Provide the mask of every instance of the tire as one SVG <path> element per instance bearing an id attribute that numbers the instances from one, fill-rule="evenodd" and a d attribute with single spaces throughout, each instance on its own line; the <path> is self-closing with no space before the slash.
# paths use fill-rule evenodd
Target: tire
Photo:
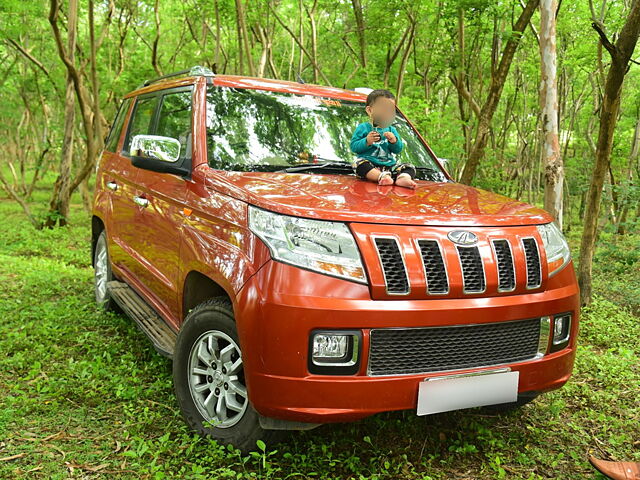
<path id="1" fill-rule="evenodd" d="M 527 393 L 518 395 L 518 400 L 515 402 L 505 403 L 501 404 L 489 405 L 481 407 L 486 413 L 499 415 L 501 414 L 505 414 L 518 409 L 527 404 L 533 402 L 538 395 L 537 393 Z"/>
<path id="2" fill-rule="evenodd" d="M 107 291 L 106 283 L 114 279 L 111 268 L 111 264 L 108 252 L 106 234 L 104 229 L 97 239 L 94 251 L 94 290 L 96 302 L 99 307 L 106 311 L 119 311 L 119 308 Z"/>
<path id="3" fill-rule="evenodd" d="M 258 414 L 249 401 L 244 376 L 240 346 L 231 303 L 226 297 L 217 297 L 201 303 L 188 314 L 178 334 L 173 357 L 173 376 L 174 390 L 184 419 L 190 428 L 199 434 L 213 438 L 223 445 L 232 444 L 244 454 L 256 449 L 257 440 L 262 440 L 268 445 L 275 444 L 287 435 L 282 431 L 264 429 L 260 426 Z M 201 372 L 191 375 L 194 370 Z M 221 362 L 221 352 L 225 352 Z"/>

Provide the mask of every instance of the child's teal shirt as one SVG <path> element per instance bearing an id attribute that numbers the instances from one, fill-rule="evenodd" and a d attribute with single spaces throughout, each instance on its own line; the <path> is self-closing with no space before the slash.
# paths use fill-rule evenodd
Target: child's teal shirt
<path id="1" fill-rule="evenodd" d="M 395 154 L 400 153 L 404 145 L 397 130 L 392 126 L 375 129 L 381 134 L 381 140 L 370 145 L 367 145 L 366 137 L 373 128 L 370 122 L 363 122 L 358 125 L 353 134 L 350 144 L 351 151 L 361 157 L 369 160 L 374 164 L 378 166 L 393 166 L 396 162 Z M 386 131 L 392 132 L 397 139 L 396 143 L 390 143 L 383 134 Z"/>

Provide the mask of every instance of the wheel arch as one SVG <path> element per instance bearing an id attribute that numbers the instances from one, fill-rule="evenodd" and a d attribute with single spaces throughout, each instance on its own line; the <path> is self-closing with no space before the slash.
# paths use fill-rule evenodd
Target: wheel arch
<path id="1" fill-rule="evenodd" d="M 182 316 L 181 320 L 184 321 L 190 310 L 194 308 L 205 301 L 215 297 L 227 297 L 233 307 L 233 300 L 223 286 L 206 275 L 196 270 L 191 270 L 186 276 L 184 281 L 182 295 Z"/>
<path id="2" fill-rule="evenodd" d="M 105 225 L 101 218 L 93 214 L 91 222 L 91 266 L 94 267 L 95 248 L 98 238 L 103 230 L 105 230 Z"/>

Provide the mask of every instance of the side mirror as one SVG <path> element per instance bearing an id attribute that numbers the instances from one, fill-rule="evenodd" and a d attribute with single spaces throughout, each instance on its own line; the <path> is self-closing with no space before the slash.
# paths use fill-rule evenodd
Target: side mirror
<path id="1" fill-rule="evenodd" d="M 132 138 L 130 150 L 132 155 L 149 158 L 153 158 L 167 162 L 173 162 L 177 161 L 180 155 L 180 142 L 176 139 L 168 137 L 152 135 L 137 135 Z"/>
<path id="2" fill-rule="evenodd" d="M 184 175 L 188 174 L 188 169 L 184 168 L 178 161 L 180 159 L 181 145 L 178 140 L 170 137 L 151 135 L 137 135 L 132 138 L 130 152 L 132 163 L 136 167 L 162 173 L 171 173 L 180 175 Z"/>

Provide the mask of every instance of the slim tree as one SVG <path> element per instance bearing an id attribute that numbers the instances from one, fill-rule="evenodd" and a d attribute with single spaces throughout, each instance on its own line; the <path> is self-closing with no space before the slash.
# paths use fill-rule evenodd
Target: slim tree
<path id="1" fill-rule="evenodd" d="M 540 9 L 541 17 L 539 34 L 541 62 L 541 73 L 540 96 L 542 118 L 543 136 L 542 154 L 545 172 L 544 208 L 553 215 L 559 227 L 562 227 L 563 213 L 563 193 L 564 171 L 563 161 L 560 152 L 558 133 L 558 104 L 556 38 L 556 20 L 557 0 L 540 0 Z"/>
<path id="2" fill-rule="evenodd" d="M 67 75 L 71 78 L 85 136 L 85 159 L 75 177 L 70 178 L 70 167 L 63 165 L 60 170 L 61 182 L 65 183 L 65 188 L 55 188 L 51 203 L 49 219 L 45 225 L 52 228 L 57 223 L 61 226 L 66 225 L 69 211 L 69 203 L 71 194 L 90 173 L 95 165 L 97 157 L 103 146 L 103 118 L 99 100 L 99 88 L 96 65 L 97 61 L 97 41 L 95 33 L 94 12 L 94 0 L 88 2 L 89 56 L 88 61 L 90 70 L 89 81 L 85 82 L 82 67 L 67 46 L 65 47 L 60 26 L 60 0 L 50 0 L 49 22 L 53 33 L 54 39 L 60 59 L 66 67 Z M 77 0 L 70 0 L 69 23 L 72 16 L 77 17 Z M 111 1 L 108 18 L 109 20 L 114 5 Z M 102 28 L 106 29 L 109 22 L 107 20 Z"/>
<path id="3" fill-rule="evenodd" d="M 633 0 L 626 21 L 615 43 L 611 43 L 603 30 L 602 26 L 595 22 L 591 25 L 599 34 L 602 45 L 608 52 L 611 58 L 611 62 L 604 87 L 604 93 L 600 108 L 600 122 L 595 160 L 590 187 L 587 196 L 585 215 L 585 223 L 581 241 L 578 278 L 581 291 L 581 303 L 585 305 L 591 303 L 592 291 L 591 275 L 592 271 L 592 260 L 595 247 L 601 196 L 605 178 L 610 166 L 610 157 L 613 141 L 614 132 L 620 107 L 621 94 L 625 76 L 630 66 L 630 61 L 640 34 L 640 0 Z"/>
<path id="4" fill-rule="evenodd" d="M 44 225 L 50 228 L 58 223 L 62 226 L 66 224 L 66 218 L 69 212 L 69 201 L 71 194 L 70 188 L 74 143 L 75 111 L 75 103 L 74 82 L 71 73 L 67 70 L 64 116 L 64 133 L 59 170 L 50 202 L 49 213 Z M 67 44 L 68 60 L 71 64 L 75 64 L 75 57 L 78 15 L 78 0 L 69 0 L 68 8 L 67 35 Z M 56 9 L 55 16 L 58 15 Z"/>

